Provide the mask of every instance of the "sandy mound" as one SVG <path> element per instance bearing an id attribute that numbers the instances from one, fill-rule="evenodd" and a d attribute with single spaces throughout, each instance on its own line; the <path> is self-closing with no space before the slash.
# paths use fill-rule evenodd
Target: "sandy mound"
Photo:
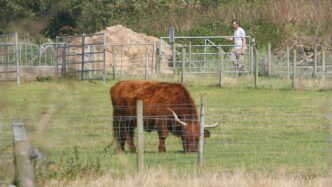
<path id="1" fill-rule="evenodd" d="M 146 61 L 146 56 L 149 55 L 148 68 L 149 68 L 148 73 L 154 73 L 155 71 L 157 58 L 156 49 L 160 42 L 159 38 L 147 35 L 143 33 L 137 33 L 128 28 L 121 25 L 118 25 L 109 27 L 99 32 L 105 32 L 107 45 L 106 52 L 107 71 L 113 71 L 114 65 L 117 73 L 122 74 L 143 74 L 144 72 Z M 170 46 L 164 43 L 163 47 L 163 55 L 160 68 L 162 73 L 170 72 L 168 65 L 168 61 L 171 57 L 172 52 Z M 112 54 L 114 49 L 115 53 L 115 64 L 113 64 Z M 93 37 L 94 41 L 98 40 L 97 37 Z"/>
<path id="2" fill-rule="evenodd" d="M 98 33 L 106 33 L 106 71 L 112 74 L 114 66 L 117 74 L 138 75 L 144 75 L 144 71 L 147 61 L 147 55 L 149 56 L 148 65 L 148 74 L 155 73 L 158 54 L 156 53 L 158 44 L 160 46 L 160 38 L 149 36 L 143 33 L 137 33 L 121 25 L 117 25 L 115 26 L 108 27 Z M 96 62 L 93 65 L 95 69 L 103 69 L 103 61 L 102 63 L 103 56 L 102 52 L 104 39 L 103 35 L 96 35 L 92 36 L 86 35 L 85 44 L 86 44 L 85 51 L 85 58 L 86 66 L 90 64 L 86 62 Z M 68 60 L 71 62 L 81 62 L 82 41 L 82 37 L 75 37 L 66 41 L 75 45 L 72 46 L 79 46 L 70 48 L 70 53 L 75 55 L 71 55 Z M 162 57 L 160 67 L 161 73 L 173 73 L 168 65 L 168 60 L 171 59 L 172 53 L 171 47 L 167 43 L 163 43 L 162 50 Z M 70 68 L 80 70 L 80 63 L 74 63 Z M 94 44 L 95 48 L 91 48 L 88 44 Z M 92 51 L 91 55 L 87 54 Z M 114 51 L 115 53 L 113 58 Z"/>
<path id="3" fill-rule="evenodd" d="M 106 30 L 100 31 L 102 32 L 106 32 L 107 34 L 107 42 L 109 42 L 111 44 L 128 44 L 132 43 L 136 44 L 155 43 L 159 41 L 159 38 L 150 36 L 145 35 L 147 34 L 141 33 L 137 33 L 128 28 L 125 27 L 121 25 L 117 25 L 115 26 L 107 27 Z"/>
<path id="4" fill-rule="evenodd" d="M 148 36 L 143 33 L 137 33 L 128 28 L 121 25 L 117 25 L 115 26 L 109 27 L 102 31 L 106 33 L 107 41 L 108 46 L 107 51 L 107 61 L 111 63 L 112 68 L 114 65 L 111 60 L 112 56 L 112 51 L 115 50 L 116 58 L 116 66 L 117 72 L 120 72 L 122 74 L 143 74 L 145 65 L 147 52 L 149 56 L 148 69 L 149 67 L 149 72 L 154 72 L 156 64 L 156 47 L 160 40 L 156 37 Z M 163 47 L 163 58 L 161 64 L 161 71 L 164 72 L 168 70 L 167 62 L 169 57 L 171 56 L 171 50 L 168 45 Z"/>

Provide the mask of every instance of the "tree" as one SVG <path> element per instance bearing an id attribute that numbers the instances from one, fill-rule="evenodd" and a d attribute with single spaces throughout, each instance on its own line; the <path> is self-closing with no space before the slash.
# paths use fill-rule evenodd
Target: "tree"
<path id="1" fill-rule="evenodd" d="M 111 12 L 108 7 L 107 5 L 107 1 L 91 1 L 87 3 L 82 7 L 82 11 L 79 16 L 78 21 L 78 26 L 83 32 L 87 33 L 91 33 L 96 32 L 107 26 L 110 20 L 111 16 Z"/>
<path id="2" fill-rule="evenodd" d="M 62 11 L 57 12 L 57 14 L 50 19 L 48 26 L 45 31 L 45 35 L 53 39 L 58 35 L 73 34 L 71 31 L 77 29 L 77 24 L 74 17 L 70 14 L 70 12 L 66 10 L 62 10 Z"/>

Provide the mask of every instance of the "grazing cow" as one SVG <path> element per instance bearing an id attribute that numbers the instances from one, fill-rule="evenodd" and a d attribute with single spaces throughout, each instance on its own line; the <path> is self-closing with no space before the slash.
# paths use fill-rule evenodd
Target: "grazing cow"
<path id="1" fill-rule="evenodd" d="M 151 81 L 120 81 L 111 88 L 110 91 L 113 107 L 113 126 L 114 136 L 121 150 L 124 150 L 125 142 L 127 142 L 130 152 L 136 152 L 136 150 L 133 139 L 134 133 L 134 129 L 136 126 L 136 100 L 143 100 L 143 116 L 144 130 L 149 132 L 155 130 L 158 132 L 159 138 L 159 152 L 166 152 L 165 140 L 169 132 L 182 139 L 183 147 L 185 152 L 193 152 L 197 151 L 199 139 L 199 123 L 195 104 L 190 94 L 185 87 L 177 83 L 171 83 Z M 210 132 L 205 129 L 205 137 L 210 137 Z M 215 127 L 216 125 L 206 127 Z"/>

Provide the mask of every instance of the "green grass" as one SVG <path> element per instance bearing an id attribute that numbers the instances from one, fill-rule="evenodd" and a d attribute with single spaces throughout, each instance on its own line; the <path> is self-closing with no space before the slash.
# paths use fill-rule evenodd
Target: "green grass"
<path id="1" fill-rule="evenodd" d="M 198 105 L 200 94 L 207 94 L 207 123 L 222 122 L 219 127 L 211 131 L 212 135 L 205 143 L 204 163 L 207 168 L 220 168 L 228 170 L 243 168 L 250 170 L 266 170 L 272 172 L 283 169 L 291 173 L 299 173 L 312 176 L 323 176 L 327 175 L 330 152 L 330 122 L 327 117 L 331 112 L 331 91 L 301 90 L 291 90 L 280 80 L 262 80 L 260 87 L 256 89 L 249 86 L 250 78 L 242 77 L 237 85 L 229 84 L 222 88 L 218 88 L 215 82 L 208 79 L 188 79 L 186 85 Z M 136 155 L 128 153 L 117 153 L 112 135 L 112 107 L 108 91 L 115 81 L 109 81 L 105 84 L 97 81 L 60 81 L 58 82 L 37 82 L 23 83 L 21 87 L 17 87 L 13 84 L 0 85 L 0 111 L 3 115 L 4 120 L 3 141 L 0 158 L 0 180 L 9 181 L 13 176 L 13 169 L 11 165 L 12 137 L 10 126 L 10 119 L 23 119 L 27 123 L 33 147 L 40 149 L 43 154 L 43 159 L 36 164 L 36 175 L 39 182 L 54 178 L 69 178 L 88 173 L 98 174 L 108 172 L 119 175 L 129 171 L 133 172 L 136 168 Z M 145 163 L 147 167 L 177 168 L 186 171 L 195 169 L 197 160 L 197 154 L 184 154 L 180 140 L 170 134 L 166 141 L 167 153 L 158 154 L 158 137 L 156 132 L 145 132 Z M 53 108 L 58 108 L 51 115 L 49 123 L 41 123 L 42 129 L 36 126 L 43 115 L 49 112 Z"/>

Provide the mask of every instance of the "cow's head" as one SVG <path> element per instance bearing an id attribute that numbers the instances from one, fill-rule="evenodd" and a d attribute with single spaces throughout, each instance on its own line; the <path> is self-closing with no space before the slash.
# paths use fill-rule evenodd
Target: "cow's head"
<path id="1" fill-rule="evenodd" d="M 198 149 L 199 140 L 200 136 L 200 126 L 198 121 L 193 121 L 185 122 L 180 120 L 177 115 L 173 110 L 168 108 L 169 111 L 171 111 L 174 117 L 176 122 L 177 122 L 183 126 L 183 131 L 181 136 L 183 144 L 184 151 L 187 152 L 196 152 Z M 204 127 L 204 137 L 210 137 L 210 131 L 206 128 L 213 128 L 219 125 L 219 124 L 215 123 L 217 124 L 207 126 L 206 124 Z"/>

